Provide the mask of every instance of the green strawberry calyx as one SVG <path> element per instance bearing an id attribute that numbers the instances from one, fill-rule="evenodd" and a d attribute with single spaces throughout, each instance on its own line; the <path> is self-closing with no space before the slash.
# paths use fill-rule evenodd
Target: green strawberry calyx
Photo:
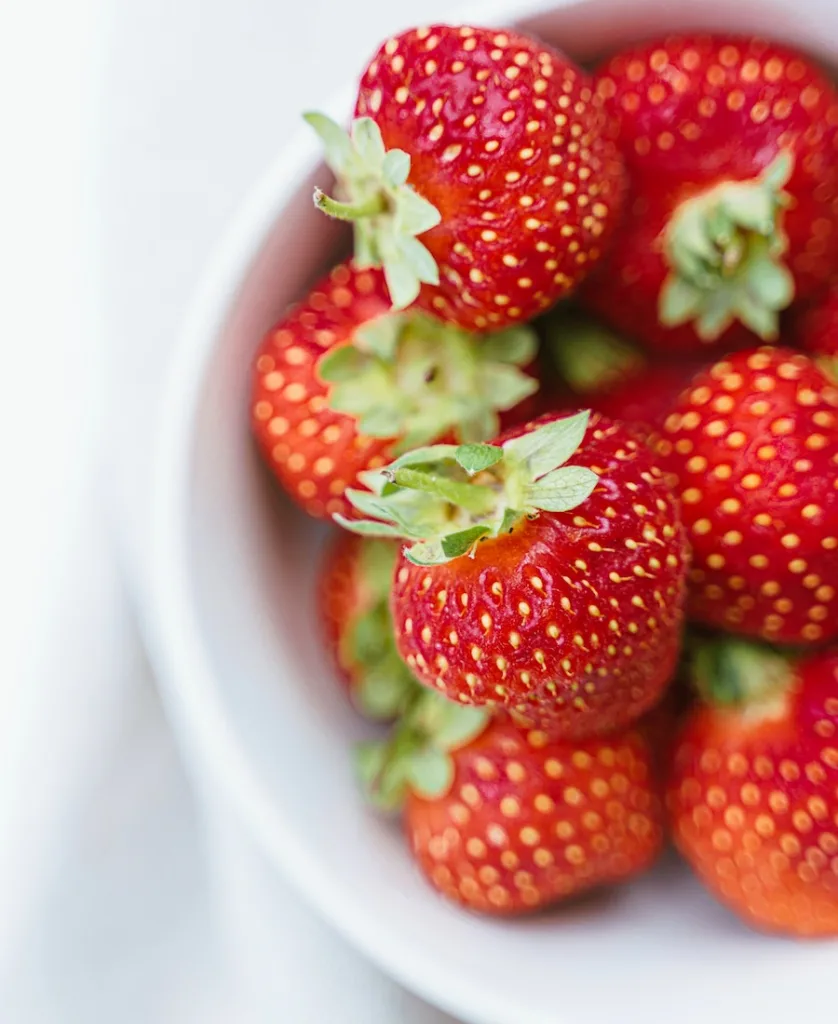
<path id="1" fill-rule="evenodd" d="M 478 543 L 511 532 L 521 520 L 538 516 L 541 512 L 566 513 L 586 500 L 597 485 L 598 475 L 587 467 L 565 464 L 583 442 L 590 414 L 586 411 L 549 421 L 540 427 L 500 444 L 436 445 L 413 450 L 382 469 L 358 474 L 368 490 L 347 489 L 346 497 L 366 519 L 350 520 L 336 514 L 335 521 L 360 535 L 408 539 L 405 557 L 416 565 L 439 565 L 462 556 L 473 556 Z"/>
<path id="2" fill-rule="evenodd" d="M 341 199 L 332 198 L 316 187 L 314 193 L 315 206 L 331 217 L 353 222 L 355 232 L 354 260 L 360 266 L 382 266 L 394 309 L 406 308 L 417 298 L 422 284 L 438 285 L 439 272 L 435 259 L 418 237 L 440 223 L 441 215 L 434 205 L 419 195 L 407 182 L 410 166 L 410 156 L 401 149 L 386 150 L 378 124 L 369 117 L 355 118 L 348 132 L 322 113 L 308 113 L 303 116 L 324 143 L 326 162 L 335 175 Z"/>
<path id="3" fill-rule="evenodd" d="M 342 664 L 351 666 L 353 684 L 352 695 L 359 710 L 367 717 L 374 720 L 390 720 L 400 715 L 407 707 L 420 686 L 397 652 L 389 607 L 389 598 L 398 545 L 374 539 L 365 539 L 361 547 L 359 569 L 367 594 L 366 607 L 354 617 L 340 639 L 340 659 Z"/>
<path id="4" fill-rule="evenodd" d="M 796 676 L 790 658 L 767 645 L 733 638 L 725 638 L 706 641 L 698 645 L 693 655 L 692 670 L 696 687 L 703 698 L 709 705 L 745 709 L 760 717 L 776 706 L 781 708 Z"/>
<path id="5" fill-rule="evenodd" d="M 361 743 L 356 749 L 356 768 L 367 798 L 382 811 L 394 811 L 400 808 L 409 790 L 426 799 L 439 799 L 450 790 L 455 774 L 452 752 L 466 746 L 482 733 L 491 719 L 488 710 L 452 702 L 432 691 L 420 687 L 418 693 L 386 740 Z"/>
<path id="6" fill-rule="evenodd" d="M 783 260 L 789 244 L 782 227 L 783 212 L 792 200 L 784 188 L 793 173 L 793 157 L 784 151 L 756 178 L 745 181 L 725 181 L 679 204 L 663 234 L 663 252 L 670 271 L 661 289 L 658 308 L 660 322 L 669 328 L 692 321 L 701 340 L 714 341 L 736 319 L 768 342 L 777 338 L 779 313 L 790 304 L 794 296 L 794 278 Z"/>
<path id="7" fill-rule="evenodd" d="M 318 376 L 330 386 L 329 403 L 332 410 L 356 417 L 360 433 L 377 438 L 400 438 L 395 454 L 450 434 L 462 442 L 481 441 L 498 435 L 499 413 L 510 409 L 538 390 L 538 380 L 523 369 L 537 356 L 537 334 L 529 327 L 515 327 L 489 335 L 471 334 L 413 310 L 407 313 L 391 313 L 370 321 L 355 331 L 352 344 L 340 346 L 326 353 L 317 364 Z"/>
<path id="8" fill-rule="evenodd" d="M 601 323 L 584 315 L 564 312 L 551 318 L 546 325 L 546 345 L 561 376 L 574 393 L 581 395 L 598 394 L 608 391 L 626 378 L 642 371 L 646 365 L 646 360 L 638 348 L 623 339 Z"/>

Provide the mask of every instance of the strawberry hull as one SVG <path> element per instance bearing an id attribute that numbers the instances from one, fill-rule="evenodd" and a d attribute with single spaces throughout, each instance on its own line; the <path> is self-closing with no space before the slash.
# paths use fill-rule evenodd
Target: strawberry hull
<path id="1" fill-rule="evenodd" d="M 659 699 L 672 674 L 678 656 L 685 595 L 686 544 L 671 493 L 645 444 L 624 428 L 594 416 L 573 463 L 593 468 L 601 477 L 590 498 L 570 513 L 546 513 L 521 520 L 510 532 L 476 545 L 473 553 L 433 567 L 413 565 L 403 554 L 398 562 L 391 602 L 398 649 L 420 681 L 457 701 L 514 708 L 553 736 L 578 737 L 625 726 Z"/>

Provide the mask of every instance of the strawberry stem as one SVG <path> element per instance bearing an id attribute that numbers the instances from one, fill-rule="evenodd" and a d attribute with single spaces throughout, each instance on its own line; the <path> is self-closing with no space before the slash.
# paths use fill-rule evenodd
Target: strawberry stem
<path id="1" fill-rule="evenodd" d="M 392 481 L 398 486 L 420 491 L 433 495 L 476 515 L 485 515 L 493 509 L 497 502 L 497 495 L 492 489 L 467 482 L 459 482 L 434 473 L 425 473 L 406 467 L 395 470 Z"/>
<path id="2" fill-rule="evenodd" d="M 313 200 L 315 207 L 333 218 L 345 221 L 355 221 L 362 218 L 375 216 L 388 210 L 385 196 L 380 193 L 373 194 L 364 201 L 353 203 L 346 203 L 333 199 L 316 186 L 313 196 Z"/>
<path id="3" fill-rule="evenodd" d="M 314 197 L 315 205 L 331 216 L 355 222 L 355 258 L 362 265 L 382 266 L 394 309 L 404 309 L 415 301 L 423 284 L 435 285 L 439 284 L 439 271 L 435 258 L 418 238 L 441 222 L 440 211 L 406 182 L 410 171 L 410 156 L 400 149 L 386 150 L 379 125 L 369 117 L 355 118 L 348 133 L 328 117 L 317 113 L 303 115 L 324 143 L 326 161 L 336 176 L 340 193 L 348 198 L 346 202 L 337 201 L 316 190 Z"/>

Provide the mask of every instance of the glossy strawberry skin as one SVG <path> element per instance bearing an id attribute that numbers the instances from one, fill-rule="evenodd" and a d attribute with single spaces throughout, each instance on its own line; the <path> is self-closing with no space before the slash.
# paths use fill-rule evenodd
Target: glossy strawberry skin
<path id="1" fill-rule="evenodd" d="M 526 322 L 568 293 L 599 259 L 619 211 L 623 188 L 623 164 L 588 76 L 559 53 L 515 32 L 438 25 L 409 31 L 384 43 L 369 65 L 360 83 L 355 115 L 372 117 L 380 127 L 386 148 L 401 148 L 411 156 L 409 183 L 441 212 L 441 223 L 420 237 L 438 262 L 440 286 L 424 285 L 418 303 L 428 310 L 467 329 L 482 329 Z"/>
<path id="2" fill-rule="evenodd" d="M 838 360 L 838 282 L 833 282 L 824 292 L 819 295 L 793 319 L 790 329 L 790 339 L 814 357 L 823 357 L 831 361 Z"/>
<path id="3" fill-rule="evenodd" d="M 686 568 L 686 543 L 675 502 L 646 444 L 628 429 L 593 415 L 584 441 L 570 463 L 592 468 L 602 476 L 599 485 L 584 503 L 569 513 L 546 513 L 524 520 L 499 539 L 478 543 L 473 557 L 462 556 L 440 566 L 419 567 L 399 557 L 391 602 L 398 650 L 422 683 L 466 704 L 502 705 L 516 709 L 558 738 L 580 737 L 623 727 L 656 702 L 672 674 L 679 651 Z M 499 443 L 556 417 L 546 417 L 501 437 Z"/>
<path id="4" fill-rule="evenodd" d="M 255 356 L 251 398 L 251 427 L 259 449 L 270 469 L 289 494 L 311 515 L 322 519 L 336 514 L 353 515 L 351 507 L 342 495 L 346 487 L 353 485 L 358 472 L 387 464 L 395 441 L 359 436 L 355 418 L 331 410 L 328 405 L 328 386 L 318 378 L 316 367 L 324 353 L 337 346 L 351 342 L 358 325 L 390 312 L 390 302 L 380 270 L 358 270 L 351 264 L 341 264 L 332 270 L 285 319 L 264 337 Z"/>
<path id="5" fill-rule="evenodd" d="M 833 271 L 838 254 L 838 94 L 820 70 L 794 50 L 753 38 L 700 36 L 666 38 L 622 51 L 600 68 L 595 77 L 597 91 L 618 126 L 620 146 L 629 171 L 630 189 L 624 218 L 608 255 L 582 296 L 586 304 L 619 330 L 632 331 L 649 349 L 694 352 L 706 347 L 690 324 L 670 329 L 660 325 L 657 314 L 658 296 L 667 272 L 658 238 L 679 202 L 724 180 L 747 180 L 759 175 L 783 149 L 794 156 L 794 170 L 785 190 L 794 198 L 783 219 L 797 301 L 813 294 Z M 754 336 L 740 325 L 733 325 L 713 345 L 728 350 L 754 343 Z"/>
<path id="6" fill-rule="evenodd" d="M 454 752 L 455 774 L 453 785 L 444 797 L 428 800 L 411 793 L 405 805 L 405 828 L 414 857 L 432 885 L 450 899 L 470 909 L 496 915 L 513 915 L 533 911 L 599 885 L 625 880 L 647 868 L 656 858 L 663 844 L 662 808 L 653 752 L 640 727 L 613 736 L 574 744 L 549 742 L 542 732 L 522 730 L 501 717 L 466 747 Z"/>
<path id="7" fill-rule="evenodd" d="M 806 356 L 785 348 L 766 348 L 734 354 L 697 377 L 666 420 L 660 448 L 664 467 L 674 474 L 693 553 L 689 613 L 693 620 L 740 634 L 783 643 L 823 642 L 838 634 L 838 621 L 833 610 L 834 583 L 838 568 L 838 391 Z"/>
<path id="8" fill-rule="evenodd" d="M 676 844 L 710 890 L 753 927 L 803 936 L 838 935 L 838 688 L 838 656 L 834 651 L 815 655 L 797 666 L 797 683 L 783 706 L 764 718 L 749 711 L 726 710 L 703 706 L 692 711 L 677 741 L 666 799 Z"/>

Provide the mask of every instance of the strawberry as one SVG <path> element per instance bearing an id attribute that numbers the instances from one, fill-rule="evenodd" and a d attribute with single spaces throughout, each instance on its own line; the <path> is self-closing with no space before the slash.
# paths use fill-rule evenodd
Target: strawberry
<path id="1" fill-rule="evenodd" d="M 561 54 L 517 32 L 439 25 L 410 30 L 385 42 L 364 70 L 357 98 L 356 117 L 349 134 L 321 114 L 306 115 L 325 143 L 327 160 L 337 176 L 341 203 L 316 190 L 314 203 L 328 214 L 355 222 L 355 258 L 361 265 L 382 265 L 395 307 L 402 308 L 418 299 L 419 306 L 469 331 L 524 323 L 571 291 L 600 257 L 621 203 L 624 170 L 607 121 L 587 75 Z"/>
<path id="2" fill-rule="evenodd" d="M 777 337 L 778 313 L 794 300 L 811 296 L 833 272 L 838 255 L 838 93 L 821 71 L 806 57 L 789 48 L 758 39 L 721 36 L 688 36 L 658 40 L 621 51 L 596 74 L 596 89 L 616 123 L 631 182 L 626 215 L 606 260 L 591 280 L 583 301 L 618 330 L 629 331 L 654 350 L 692 352 L 714 343 L 729 350 Z"/>
<path id="3" fill-rule="evenodd" d="M 667 800 L 676 844 L 710 891 L 749 924 L 760 929 L 802 936 L 838 936 L 838 655 L 834 650 L 796 658 L 744 641 L 726 640 L 708 645 L 696 658 L 697 682 L 708 703 L 693 709 L 677 740 L 668 787 Z"/>
<path id="4" fill-rule="evenodd" d="M 706 366 L 706 360 L 687 359 L 674 362 L 649 359 L 639 348 L 621 338 L 606 326 L 583 315 L 565 315 L 555 318 L 546 332 L 547 346 L 563 377 L 578 398 L 609 419 L 629 423 L 646 435 L 659 431 L 674 402 L 696 373 Z"/>
<path id="5" fill-rule="evenodd" d="M 351 490 L 347 495 L 359 511 L 376 519 L 343 525 L 360 532 L 408 538 L 412 543 L 399 557 L 391 602 L 399 652 L 421 682 L 464 704 L 508 706 L 532 720 L 542 716 L 551 736 L 575 738 L 622 727 L 656 702 L 677 660 L 685 585 L 685 540 L 675 503 L 647 447 L 628 429 L 585 412 L 572 416 L 548 417 L 502 435 L 496 445 L 437 446 L 410 453 L 380 472 L 363 475 L 373 493 Z M 575 453 L 573 465 L 563 465 Z"/>
<path id="6" fill-rule="evenodd" d="M 817 359 L 819 366 L 834 379 L 838 379 L 838 281 L 836 281 L 800 312 L 791 325 L 790 336 L 793 341 Z"/>
<path id="7" fill-rule="evenodd" d="M 362 772 L 379 802 L 389 806 L 404 804 L 404 825 L 413 856 L 433 887 L 466 908 L 502 915 L 530 912 L 602 884 L 624 880 L 644 870 L 657 858 L 663 844 L 663 813 L 659 779 L 653 752 L 642 728 L 636 727 L 612 736 L 573 743 L 550 741 L 542 731 L 521 729 L 504 715 L 491 719 L 479 709 L 460 707 L 429 692 L 388 744 L 369 744 L 362 752 Z"/>
<path id="8" fill-rule="evenodd" d="M 373 719 L 395 718 L 405 709 L 418 685 L 396 650 L 389 607 L 389 597 L 398 547 L 390 541 L 362 538 L 342 530 L 329 546 L 320 574 L 319 597 L 320 617 L 327 645 L 354 704 L 366 716 Z"/>
<path id="9" fill-rule="evenodd" d="M 521 404 L 538 389 L 536 379 L 519 368 L 534 361 L 537 341 L 532 329 L 522 326 L 487 337 L 469 334 L 418 312 L 392 314 L 382 273 L 346 263 L 338 265 L 308 296 L 265 336 L 255 356 L 251 409 L 252 430 L 266 462 L 284 487 L 310 514 L 321 517 L 351 511 L 343 493 L 361 471 L 383 465 L 405 448 L 443 439 L 480 441 L 494 438 L 501 426 L 498 413 L 509 409 L 514 423 Z"/>
<path id="10" fill-rule="evenodd" d="M 697 377 L 667 417 L 659 449 L 676 481 L 693 550 L 689 615 L 697 621 L 745 635 L 783 643 L 820 642 L 838 635 L 838 618 L 832 610 L 838 566 L 838 390 L 805 355 L 781 348 L 763 348 L 734 354 Z"/>
<path id="11" fill-rule="evenodd" d="M 706 361 L 691 360 L 687 362 L 656 362 L 648 366 L 643 372 L 628 378 L 612 389 L 590 397 L 589 402 L 592 408 L 610 419 L 618 420 L 631 424 L 647 436 L 660 431 L 675 402 L 697 373 L 707 366 Z"/>

